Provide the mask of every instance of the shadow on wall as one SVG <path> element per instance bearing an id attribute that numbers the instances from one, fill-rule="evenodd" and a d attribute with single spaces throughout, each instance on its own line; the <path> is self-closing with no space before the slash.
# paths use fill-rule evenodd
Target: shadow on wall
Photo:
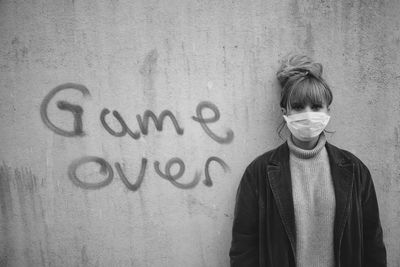
<path id="1" fill-rule="evenodd" d="M 35 256 L 40 255 L 44 256 L 48 250 L 48 230 L 45 218 L 45 212 L 39 189 L 42 183 L 28 168 L 12 168 L 8 166 L 3 162 L 0 168 L 0 197 L 1 215 L 0 220 L 2 237 L 0 241 L 0 266 L 14 266 L 15 261 L 21 265 L 21 261 L 27 261 L 25 266 L 40 265 L 45 266 L 45 262 L 40 261 L 44 259 L 36 259 Z M 25 256 L 24 259 L 17 259 L 14 255 L 21 255 L 22 252 Z"/>

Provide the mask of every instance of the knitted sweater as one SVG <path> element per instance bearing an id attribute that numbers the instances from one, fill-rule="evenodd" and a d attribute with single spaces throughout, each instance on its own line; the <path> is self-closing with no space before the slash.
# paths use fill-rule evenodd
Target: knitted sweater
<path id="1" fill-rule="evenodd" d="M 326 139 L 325 135 L 321 134 L 317 144 L 312 150 L 305 150 L 296 146 L 289 137 L 288 144 L 290 151 L 290 167 L 292 182 L 292 190 L 295 216 L 296 236 L 296 267 L 307 267 L 320 266 L 329 267 L 334 266 L 334 241 L 333 237 L 335 206 L 335 196 L 330 169 L 329 160 L 325 147 Z"/>

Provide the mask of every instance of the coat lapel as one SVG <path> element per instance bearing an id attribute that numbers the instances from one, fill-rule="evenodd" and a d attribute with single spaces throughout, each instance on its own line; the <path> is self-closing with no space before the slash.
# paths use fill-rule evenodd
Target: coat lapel
<path id="1" fill-rule="evenodd" d="M 296 241 L 293 200 L 292 191 L 290 168 L 289 163 L 289 150 L 286 142 L 279 147 L 271 157 L 267 165 L 267 170 L 269 182 L 276 204 L 291 245 L 295 257 L 296 251 Z"/>
<path id="2" fill-rule="evenodd" d="M 339 256 L 338 254 L 343 233 L 346 221 L 347 221 L 349 213 L 352 189 L 353 185 L 354 169 L 354 165 L 351 160 L 343 155 L 343 153 L 340 153 L 339 149 L 332 145 L 327 142 L 326 146 L 329 158 L 331 170 L 332 179 L 335 193 L 336 205 L 334 227 L 334 239 L 335 257 Z"/>

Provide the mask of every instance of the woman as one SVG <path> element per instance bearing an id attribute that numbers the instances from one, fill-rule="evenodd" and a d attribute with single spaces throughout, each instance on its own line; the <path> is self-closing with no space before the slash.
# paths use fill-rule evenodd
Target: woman
<path id="1" fill-rule="evenodd" d="M 237 193 L 230 254 L 231 266 L 274 266 L 278 267 L 295 266 L 299 267 L 326 266 L 356 267 L 361 266 L 386 266 L 386 251 L 383 241 L 377 201 L 373 183 L 368 169 L 359 159 L 349 152 L 338 148 L 327 142 L 323 131 L 329 120 L 329 108 L 332 101 L 332 92 L 322 77 L 322 64 L 314 63 L 308 56 L 296 55 L 285 59 L 277 74 L 282 90 L 280 105 L 286 125 L 292 134 L 283 145 L 256 158 L 246 169 L 239 185 Z"/>

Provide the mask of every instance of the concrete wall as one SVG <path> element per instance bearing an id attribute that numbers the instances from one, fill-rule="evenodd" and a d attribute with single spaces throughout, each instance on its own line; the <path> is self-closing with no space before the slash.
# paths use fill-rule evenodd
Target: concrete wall
<path id="1" fill-rule="evenodd" d="M 282 143 L 275 130 L 282 120 L 279 107 L 279 94 L 274 76 L 281 57 L 291 51 L 306 52 L 323 64 L 326 78 L 334 92 L 330 129 L 336 132 L 328 137 L 332 143 L 352 151 L 368 165 L 375 181 L 390 266 L 400 266 L 400 156 L 399 25 L 400 2 L 396 0 L 319 0 L 159 1 L 153 0 L 131 1 L 118 0 L 88 1 L 16 1 L 0 0 L 0 163 L 0 266 L 228 266 L 234 201 L 237 186 L 245 167 L 254 157 Z M 162 129 L 157 129 L 150 118 L 151 112 L 166 115 Z M 118 119 L 126 124 L 124 129 Z"/>

